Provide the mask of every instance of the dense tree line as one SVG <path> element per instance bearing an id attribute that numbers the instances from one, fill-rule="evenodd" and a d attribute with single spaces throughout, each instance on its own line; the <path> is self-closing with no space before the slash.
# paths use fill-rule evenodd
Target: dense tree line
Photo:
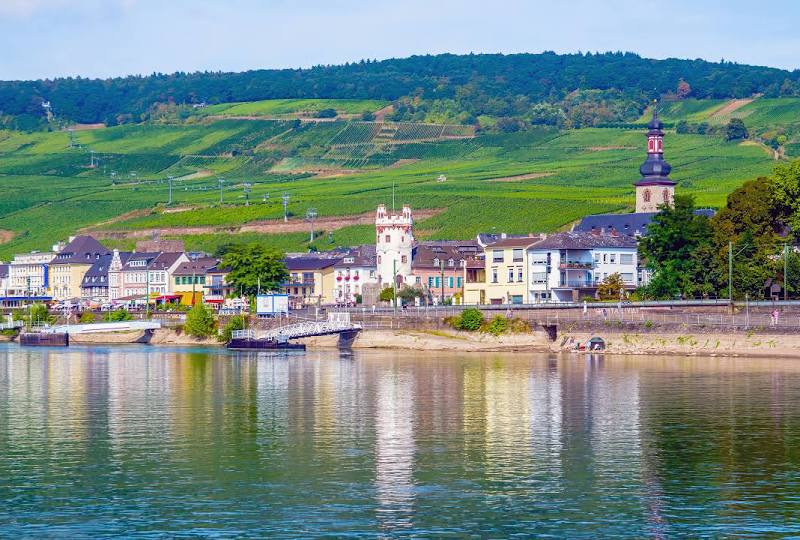
<path id="1" fill-rule="evenodd" d="M 791 297 L 800 296 L 800 253 L 795 248 L 800 238 L 800 160 L 777 166 L 771 176 L 748 181 L 728 196 L 726 206 L 711 218 L 695 212 L 693 199 L 688 196 L 676 196 L 674 206 L 662 209 L 648 228 L 648 234 L 640 243 L 640 255 L 655 274 L 651 282 L 642 292 L 645 296 L 653 298 L 694 297 L 711 296 L 728 297 L 732 272 L 732 297 L 742 300 L 746 295 L 753 299 L 769 298 L 773 284 L 778 292 L 784 288 L 784 270 L 786 266 L 786 286 Z"/>
<path id="2" fill-rule="evenodd" d="M 737 98 L 763 92 L 767 96 L 794 95 L 800 93 L 800 72 L 702 60 L 652 60 L 630 53 L 544 54 L 477 54 L 463 55 L 441 54 L 300 69 L 260 70 L 237 73 L 208 72 L 161 74 L 108 79 L 62 78 L 50 80 L 0 82 L 0 115 L 43 117 L 42 101 L 51 102 L 55 116 L 84 123 L 139 121 L 158 103 L 217 103 L 279 98 L 353 98 L 398 101 L 398 119 L 436 116 L 467 123 L 482 115 L 535 123 L 584 125 L 601 121 L 623 121 L 640 112 L 649 99 L 667 94 L 683 97 L 710 98 Z"/>

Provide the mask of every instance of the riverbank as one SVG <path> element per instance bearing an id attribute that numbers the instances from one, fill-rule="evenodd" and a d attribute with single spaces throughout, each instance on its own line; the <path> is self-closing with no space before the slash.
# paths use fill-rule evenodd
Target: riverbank
<path id="1" fill-rule="evenodd" d="M 601 337 L 605 343 L 605 354 L 646 355 L 717 356 L 734 356 L 796 358 L 800 358 L 800 333 L 732 332 L 727 333 L 711 332 L 705 333 L 649 332 L 645 333 L 612 331 L 603 331 L 592 334 L 584 332 L 566 332 L 560 335 L 550 348 L 552 352 L 563 352 L 574 351 L 577 343 L 586 343 L 591 337 Z"/>
<path id="2" fill-rule="evenodd" d="M 359 333 L 351 347 L 355 349 L 392 349 L 430 351 L 489 352 L 549 351 L 550 343 L 545 332 L 539 331 L 529 333 L 494 336 L 490 334 L 461 332 L 449 330 L 368 330 Z M 322 336 L 297 340 L 310 348 L 331 348 L 337 346 L 339 336 Z"/>

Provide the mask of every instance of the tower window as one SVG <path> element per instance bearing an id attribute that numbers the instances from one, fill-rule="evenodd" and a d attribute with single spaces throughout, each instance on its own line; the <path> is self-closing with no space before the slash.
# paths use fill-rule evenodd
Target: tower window
<path id="1" fill-rule="evenodd" d="M 665 188 L 662 193 L 663 198 L 663 202 L 667 203 L 670 199 L 669 194 L 669 190 Z"/>
<path id="2" fill-rule="evenodd" d="M 651 194 L 649 189 L 645 189 L 643 193 L 643 198 L 644 202 L 650 202 L 651 198 Z"/>
<path id="3" fill-rule="evenodd" d="M 389 243 L 391 241 L 390 239 L 390 235 L 386 234 L 388 235 L 385 235 L 385 242 Z"/>
<path id="4" fill-rule="evenodd" d="M 406 255 L 402 255 L 401 258 L 401 263 L 403 264 L 407 263 L 407 257 Z"/>

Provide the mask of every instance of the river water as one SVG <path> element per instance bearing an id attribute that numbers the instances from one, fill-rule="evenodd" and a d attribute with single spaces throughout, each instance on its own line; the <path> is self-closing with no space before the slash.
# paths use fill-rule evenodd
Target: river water
<path id="1" fill-rule="evenodd" d="M 385 352 L 231 353 L 220 350 L 136 346 L 57 349 L 24 349 L 0 345 L 0 536 L 19 538 L 108 536 L 337 537 L 587 537 L 783 536 L 800 533 L 800 363 L 785 360 L 655 357 L 623 357 Z"/>

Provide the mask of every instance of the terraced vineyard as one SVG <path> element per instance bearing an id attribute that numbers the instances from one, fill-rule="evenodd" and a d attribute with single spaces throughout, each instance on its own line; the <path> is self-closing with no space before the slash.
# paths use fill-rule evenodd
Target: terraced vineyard
<path id="1" fill-rule="evenodd" d="M 206 119 L 194 117 L 187 123 L 131 125 L 75 132 L 72 148 L 67 132 L 27 133 L 0 131 L 0 177 L 4 196 L 0 201 L 0 238 L 14 237 L 0 246 L 0 259 L 7 259 L 16 252 L 43 248 L 81 229 L 114 234 L 119 245 L 129 247 L 135 239 L 159 229 L 164 237 L 183 237 L 191 248 L 211 249 L 223 243 L 260 239 L 286 249 L 307 250 L 307 224 L 302 218 L 308 208 L 315 207 L 327 225 L 318 228 L 317 249 L 370 240 L 374 233 L 363 217 L 381 203 L 391 203 L 393 185 L 397 201 L 431 212 L 417 223 L 422 238 L 465 238 L 488 229 L 520 233 L 558 229 L 590 213 L 629 210 L 633 204 L 633 188 L 644 153 L 644 130 L 590 129 L 563 131 L 545 127 L 511 134 L 473 136 L 472 128 L 440 125 L 331 121 Z M 726 195 L 743 181 L 769 173 L 775 161 L 762 145 L 728 143 L 717 137 L 668 134 L 665 149 L 681 192 L 694 194 L 701 205 L 719 206 Z M 800 102 L 760 100 L 739 107 L 755 122 L 790 121 Z M 670 118 L 705 118 L 724 103 L 686 101 L 663 113 Z M 279 228 L 283 214 L 280 198 L 289 193 L 290 230 Z M 170 175 L 173 179 L 173 208 L 165 209 Z"/>

